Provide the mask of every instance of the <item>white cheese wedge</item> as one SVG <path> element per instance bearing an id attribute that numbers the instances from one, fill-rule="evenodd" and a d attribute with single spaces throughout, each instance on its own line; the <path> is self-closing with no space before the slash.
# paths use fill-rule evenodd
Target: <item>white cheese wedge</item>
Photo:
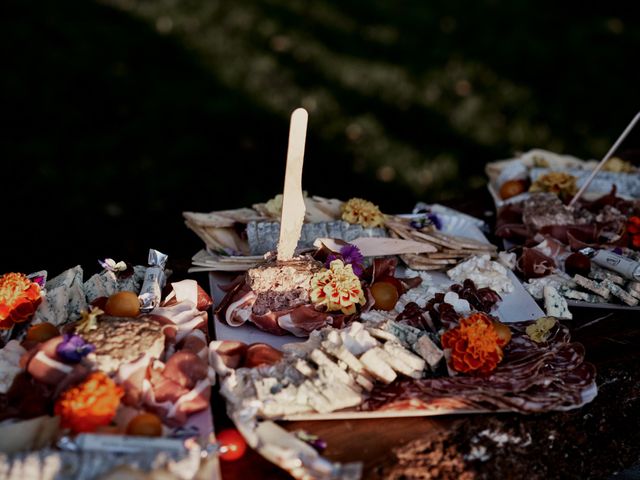
<path id="1" fill-rule="evenodd" d="M 360 374 L 364 369 L 362 364 L 344 345 L 336 344 L 328 340 L 327 340 L 322 343 L 322 349 L 328 354 L 338 359 L 339 361 L 344 363 L 346 367 Z"/>
<path id="2" fill-rule="evenodd" d="M 360 359 L 366 370 L 375 378 L 387 384 L 390 383 L 396 379 L 397 375 L 389 364 L 384 360 L 388 355 L 380 347 L 376 347 L 369 350 L 362 355 Z"/>
<path id="3" fill-rule="evenodd" d="M 566 300 L 560 294 L 557 289 L 551 286 L 545 286 L 543 291 L 546 315 L 564 319 L 572 319 L 572 315 L 568 308 Z"/>
<path id="4" fill-rule="evenodd" d="M 346 371 L 342 369 L 325 354 L 320 350 L 316 349 L 310 353 L 310 359 L 317 364 L 319 368 L 320 376 L 324 376 L 330 381 L 337 381 L 352 386 L 354 385 L 354 380 Z"/>
<path id="5" fill-rule="evenodd" d="M 406 349 L 398 343 L 392 342 L 386 342 L 382 348 L 391 356 L 400 360 L 416 371 L 421 373 L 425 368 L 426 364 L 425 360 Z"/>

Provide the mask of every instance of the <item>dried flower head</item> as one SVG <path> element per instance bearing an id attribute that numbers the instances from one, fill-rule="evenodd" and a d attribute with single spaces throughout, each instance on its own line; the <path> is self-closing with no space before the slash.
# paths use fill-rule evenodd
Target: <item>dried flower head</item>
<path id="1" fill-rule="evenodd" d="M 553 171 L 540 176 L 537 180 L 533 182 L 529 189 L 532 192 L 547 192 L 554 193 L 560 196 L 566 197 L 573 196 L 577 191 L 576 177 L 565 172 L 557 172 Z"/>
<path id="2" fill-rule="evenodd" d="M 104 269 L 115 273 L 120 272 L 124 272 L 127 268 L 127 264 L 123 261 L 116 262 L 116 261 L 110 258 L 107 258 L 103 261 L 99 260 L 98 262 Z"/>
<path id="3" fill-rule="evenodd" d="M 526 333 L 534 342 L 539 343 L 544 343 L 549 337 L 551 330 L 557 325 L 557 320 L 553 317 L 541 317 L 534 323 L 526 327 Z"/>
<path id="4" fill-rule="evenodd" d="M 342 207 L 342 220 L 352 224 L 359 224 L 367 228 L 374 227 L 380 227 L 384 225 L 384 216 L 376 205 L 366 200 L 358 198 L 352 198 L 345 203 Z"/>
<path id="5" fill-rule="evenodd" d="M 360 280 L 354 273 L 351 265 L 345 264 L 342 260 L 336 259 L 331 262 L 329 269 L 324 269 L 316 273 L 311 280 L 311 290 L 310 297 L 312 302 L 319 306 L 325 306 L 328 311 L 341 311 L 345 314 L 352 314 L 356 312 L 356 304 L 364 305 L 366 301 Z"/>
<path id="6" fill-rule="evenodd" d="M 23 273 L 8 273 L 0 276 L 0 329 L 9 329 L 16 323 L 20 323 L 29 319 L 34 313 L 42 299 L 40 286 L 36 283 L 31 281 Z"/>
<path id="7" fill-rule="evenodd" d="M 451 350 L 451 367 L 455 370 L 462 373 L 477 372 L 483 374 L 487 374 L 494 370 L 499 362 L 503 359 L 503 352 L 500 346 L 502 341 L 494 327 L 494 323 L 489 316 L 483 313 L 474 313 L 461 320 L 459 326 L 444 333 L 441 338 L 443 347 Z"/>
<path id="8" fill-rule="evenodd" d="M 120 399 L 124 393 L 123 389 L 119 386 L 105 374 L 101 372 L 93 372 L 83 382 L 69 389 L 62 393 L 55 404 L 54 411 L 61 419 L 62 428 L 69 428 L 75 433 L 95 431 L 98 427 L 108 425 L 115 415 L 120 403 Z"/>

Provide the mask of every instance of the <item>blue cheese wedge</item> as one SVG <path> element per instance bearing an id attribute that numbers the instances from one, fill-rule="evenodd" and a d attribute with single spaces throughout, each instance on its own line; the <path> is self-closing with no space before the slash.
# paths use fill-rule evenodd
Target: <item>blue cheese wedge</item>
<path id="1" fill-rule="evenodd" d="M 422 335 L 414 345 L 413 349 L 425 360 L 431 371 L 435 371 L 444 356 L 444 352 L 434 343 L 428 335 Z"/>
<path id="2" fill-rule="evenodd" d="M 627 292 L 621 287 L 615 284 L 609 280 L 604 280 L 603 283 L 609 290 L 613 295 L 621 300 L 626 304 L 630 306 L 636 306 L 639 302 L 638 298 L 631 295 Z"/>
<path id="3" fill-rule="evenodd" d="M 611 293 L 604 285 L 593 280 L 591 280 L 581 275 L 577 274 L 574 277 L 574 281 L 580 286 L 590 291 L 599 295 L 605 299 L 605 300 L 609 300 Z"/>
<path id="4" fill-rule="evenodd" d="M 568 308 L 565 298 L 561 296 L 557 289 L 551 286 L 545 286 L 543 291 L 545 308 L 546 314 L 549 316 L 565 319 L 572 319 L 572 315 Z"/>
<path id="5" fill-rule="evenodd" d="M 626 283 L 626 280 L 621 276 L 614 273 L 613 272 L 598 268 L 592 268 L 591 272 L 588 275 L 590 279 L 601 281 L 608 280 L 613 283 L 622 286 Z"/>
<path id="6" fill-rule="evenodd" d="M 579 291 L 565 286 L 561 286 L 558 290 L 562 296 L 569 299 L 591 303 L 605 303 L 606 301 L 604 298 L 596 294 L 587 292 Z"/>

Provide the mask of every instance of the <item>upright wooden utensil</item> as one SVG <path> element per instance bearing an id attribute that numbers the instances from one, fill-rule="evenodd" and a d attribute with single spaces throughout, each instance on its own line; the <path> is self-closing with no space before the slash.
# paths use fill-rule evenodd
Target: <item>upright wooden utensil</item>
<path id="1" fill-rule="evenodd" d="M 290 260 L 294 255 L 300 236 L 305 214 L 305 206 L 302 188 L 302 174 L 308 116 L 307 110 L 299 108 L 292 113 L 291 118 L 284 187 L 279 240 L 277 248 L 277 257 L 278 261 Z"/>
<path id="2" fill-rule="evenodd" d="M 575 203 L 586 190 L 594 178 L 628 135 L 640 119 L 640 113 L 639 111 L 614 144 L 603 158 L 594 169 L 593 171 L 579 190 L 569 203 L 568 206 L 572 207 Z"/>

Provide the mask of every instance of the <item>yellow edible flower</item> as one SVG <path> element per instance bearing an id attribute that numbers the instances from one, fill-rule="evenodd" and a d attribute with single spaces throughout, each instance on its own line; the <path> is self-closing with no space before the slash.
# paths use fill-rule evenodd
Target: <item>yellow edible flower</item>
<path id="1" fill-rule="evenodd" d="M 621 173 L 631 173 L 635 171 L 635 167 L 629 162 L 622 159 L 618 157 L 611 157 L 605 164 L 603 167 L 603 170 L 612 172 Z"/>
<path id="2" fill-rule="evenodd" d="M 350 264 L 344 264 L 342 260 L 337 259 L 330 262 L 330 268 L 321 270 L 314 275 L 311 280 L 311 290 L 310 297 L 312 302 L 319 306 L 326 306 L 327 311 L 342 311 L 342 313 L 349 315 L 355 313 L 357 304 L 364 305 L 366 302 L 362 286 L 359 279 L 354 273 Z"/>
<path id="3" fill-rule="evenodd" d="M 278 218 L 281 216 L 283 203 L 283 194 L 278 194 L 273 198 L 269 200 L 265 203 L 265 208 L 269 215 L 274 218 Z"/>
<path id="4" fill-rule="evenodd" d="M 541 317 L 534 323 L 526 327 L 526 333 L 534 342 L 539 343 L 543 343 L 548 339 L 551 329 L 557 324 L 557 320 L 553 317 Z"/>
<path id="5" fill-rule="evenodd" d="M 379 227 L 383 226 L 385 218 L 376 205 L 366 200 L 358 198 L 352 198 L 345 203 L 342 207 L 342 220 L 352 224 L 359 224 L 365 227 Z"/>
<path id="6" fill-rule="evenodd" d="M 529 189 L 530 192 L 549 192 L 557 194 L 561 196 L 573 196 L 577 191 L 576 177 L 565 172 L 559 172 L 553 171 L 539 177 L 531 186 Z"/>

